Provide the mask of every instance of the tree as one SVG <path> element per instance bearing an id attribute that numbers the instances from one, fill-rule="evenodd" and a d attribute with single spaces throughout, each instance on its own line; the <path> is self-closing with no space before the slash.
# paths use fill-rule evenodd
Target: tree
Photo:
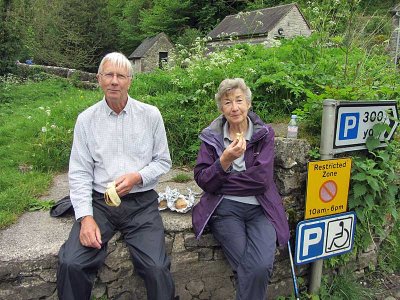
<path id="1" fill-rule="evenodd" d="M 171 37 L 177 37 L 184 29 L 188 27 L 188 22 L 190 18 L 190 0 L 154 0 L 154 6 L 148 9 L 141 11 L 140 16 L 139 29 L 147 36 L 152 36 L 162 32 L 164 32 Z"/>
<path id="2" fill-rule="evenodd" d="M 11 0 L 0 1 L 0 67 L 0 75 L 3 75 L 12 71 L 15 66 L 16 60 L 20 58 L 20 55 L 22 50 L 21 31 L 21 27 L 20 23 L 16 17 L 13 8 L 13 4 Z"/>
<path id="3" fill-rule="evenodd" d="M 76 0 L 63 1 L 60 12 L 62 22 L 59 24 L 60 34 L 63 41 L 63 47 L 60 51 L 62 62 L 64 66 L 88 70 L 95 70 L 97 66 L 99 59 L 107 52 L 115 50 L 114 45 L 116 41 L 116 37 L 113 33 L 114 29 L 114 24 L 112 23 L 107 10 L 107 0 L 88 0 L 84 1 Z"/>
<path id="4" fill-rule="evenodd" d="M 27 35 L 24 41 L 37 63 L 81 69 L 91 71 L 95 71 L 101 57 L 107 52 L 114 50 L 117 37 L 114 33 L 115 27 L 110 17 L 106 0 L 89 0 L 85 1 L 71 0 L 35 0 L 31 8 L 30 17 L 26 19 L 26 29 Z"/>
<path id="5" fill-rule="evenodd" d="M 112 23 L 115 24 L 115 32 L 118 37 L 116 43 L 118 50 L 129 56 L 133 50 L 139 45 L 146 36 L 143 33 L 139 26 L 140 16 L 140 11 L 148 9 L 152 6 L 152 0 L 138 0 L 134 1 L 126 0 L 123 1 L 119 0 L 110 0 L 108 3 L 108 9 Z"/>

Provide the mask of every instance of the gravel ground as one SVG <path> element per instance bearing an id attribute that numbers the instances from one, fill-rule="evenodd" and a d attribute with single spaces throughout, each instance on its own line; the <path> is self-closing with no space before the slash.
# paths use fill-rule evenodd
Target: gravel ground
<path id="1" fill-rule="evenodd" d="M 400 269 L 397 273 L 388 274 L 374 273 L 362 280 L 363 284 L 368 287 L 372 290 L 376 300 L 400 300 Z"/>

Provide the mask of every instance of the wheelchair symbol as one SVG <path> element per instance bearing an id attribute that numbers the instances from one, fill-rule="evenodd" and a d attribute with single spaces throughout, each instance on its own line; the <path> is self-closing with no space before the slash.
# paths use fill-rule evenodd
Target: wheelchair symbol
<path id="1" fill-rule="evenodd" d="M 338 224 L 337 220 L 336 222 L 330 222 L 333 224 L 328 224 L 328 232 L 334 233 L 334 234 L 333 238 L 329 238 L 330 241 L 327 248 L 327 252 L 329 252 L 342 249 L 347 247 L 350 243 L 350 238 L 351 236 L 349 231 L 348 228 L 346 228 L 344 220 L 340 220 Z M 347 220 L 350 221 L 350 229 L 351 227 L 351 220 Z"/>

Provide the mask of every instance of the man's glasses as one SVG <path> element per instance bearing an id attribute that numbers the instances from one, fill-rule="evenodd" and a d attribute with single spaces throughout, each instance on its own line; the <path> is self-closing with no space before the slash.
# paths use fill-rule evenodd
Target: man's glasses
<path id="1" fill-rule="evenodd" d="M 105 80 L 110 81 L 116 76 L 118 81 L 125 81 L 132 77 L 133 76 L 128 76 L 123 74 L 113 73 L 100 73 L 100 74 Z"/>

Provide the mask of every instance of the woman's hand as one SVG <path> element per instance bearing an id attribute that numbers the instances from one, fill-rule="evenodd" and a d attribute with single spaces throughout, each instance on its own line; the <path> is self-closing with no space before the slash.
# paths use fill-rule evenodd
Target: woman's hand
<path id="1" fill-rule="evenodd" d="M 238 158 L 245 152 L 246 148 L 246 141 L 244 137 L 239 138 L 241 139 L 236 139 L 225 149 L 220 158 L 221 165 L 225 172 L 227 170 L 232 163 L 232 162 Z"/>

